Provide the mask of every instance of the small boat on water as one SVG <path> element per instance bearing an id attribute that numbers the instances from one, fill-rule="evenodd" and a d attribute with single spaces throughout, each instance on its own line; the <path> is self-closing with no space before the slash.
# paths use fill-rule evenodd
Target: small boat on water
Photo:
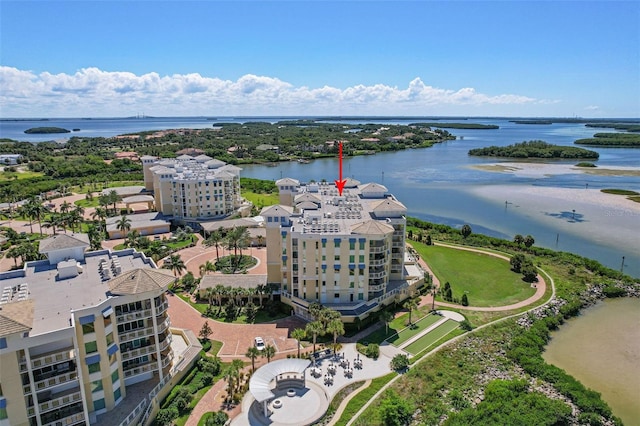
<path id="1" fill-rule="evenodd" d="M 310 163 L 310 160 L 304 159 L 303 160 L 302 158 L 297 160 L 299 163 L 306 164 Z"/>

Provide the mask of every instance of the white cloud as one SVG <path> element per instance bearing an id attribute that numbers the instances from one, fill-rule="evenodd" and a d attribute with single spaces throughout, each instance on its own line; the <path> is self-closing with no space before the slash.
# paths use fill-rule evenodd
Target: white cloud
<path id="1" fill-rule="evenodd" d="M 584 108 L 584 109 L 588 111 L 596 111 L 600 110 L 600 107 L 595 105 L 591 105 Z"/>
<path id="2" fill-rule="evenodd" d="M 0 108 L 4 117 L 53 116 L 63 117 L 82 116 L 126 116 L 141 111 L 157 116 L 188 115 L 335 115 L 345 114 L 362 115 L 372 114 L 389 115 L 412 114 L 418 115 L 437 114 L 464 114 L 473 111 L 480 114 L 489 107 L 501 107 L 505 112 L 514 106 L 532 105 L 545 101 L 515 94 L 492 95 L 480 93 L 469 87 L 454 90 L 427 86 L 419 77 L 412 80 L 405 89 L 381 84 L 357 85 L 343 89 L 328 86 L 313 88 L 304 86 L 296 87 L 277 78 L 247 74 L 235 81 L 206 77 L 196 73 L 161 76 L 155 72 L 139 75 L 128 72 L 111 72 L 93 68 L 84 68 L 73 74 L 36 73 L 0 65 Z"/>

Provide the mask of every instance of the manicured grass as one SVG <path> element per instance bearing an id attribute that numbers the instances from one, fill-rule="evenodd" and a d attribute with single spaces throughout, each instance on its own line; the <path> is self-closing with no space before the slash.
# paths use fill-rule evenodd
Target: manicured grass
<path id="1" fill-rule="evenodd" d="M 379 344 L 391 338 L 399 332 L 407 327 L 408 323 L 408 312 L 391 321 L 389 324 L 387 332 L 384 326 L 368 335 L 359 341 L 361 343 L 375 343 Z M 429 307 L 423 307 L 413 311 L 412 320 L 415 321 L 427 315 L 430 309 Z"/>
<path id="2" fill-rule="evenodd" d="M 81 207 L 85 208 L 92 207 L 98 207 L 99 205 L 99 201 L 97 196 L 96 196 L 91 199 L 92 200 L 83 199 L 75 201 L 74 204 Z"/>
<path id="3" fill-rule="evenodd" d="M 512 304 L 526 299 L 534 294 L 535 290 L 530 284 L 523 281 L 521 275 L 510 270 L 509 261 L 485 254 L 439 246 L 427 246 L 421 243 L 412 243 L 415 249 L 431 268 L 440 281 L 442 289 L 446 281 L 450 283 L 454 298 L 460 299 L 466 292 L 470 306 L 502 306 Z"/>
<path id="4" fill-rule="evenodd" d="M 444 337 L 459 327 L 459 323 L 449 319 L 436 328 L 404 348 L 405 350 L 414 355 L 416 355 L 439 344 Z"/>
<path id="5" fill-rule="evenodd" d="M 345 426 L 365 403 L 369 401 L 380 389 L 399 373 L 393 372 L 383 376 L 372 380 L 371 384 L 367 387 L 363 389 L 349 401 L 339 420 L 334 424 L 337 426 Z"/>
<path id="6" fill-rule="evenodd" d="M 396 346 L 400 345 L 442 319 L 442 317 L 435 315 L 430 314 L 424 317 L 417 321 L 411 326 L 405 328 L 401 330 L 396 334 L 386 339 L 390 343 Z"/>
<path id="7" fill-rule="evenodd" d="M 227 322 L 235 324 L 256 324 L 272 322 L 290 316 L 279 311 L 277 315 L 270 316 L 265 309 L 257 309 L 256 316 L 254 322 L 250 323 L 247 321 L 247 317 L 243 314 L 238 316 L 232 321 L 228 321 L 223 317 L 205 317 L 204 315 L 208 307 L 208 303 L 204 302 L 198 303 L 191 302 L 190 296 L 183 293 L 176 293 L 181 299 L 188 303 L 199 312 L 203 315 L 203 321 L 206 318 L 216 321 L 223 322 Z M 217 307 L 213 308 L 217 310 Z"/>
<path id="8" fill-rule="evenodd" d="M 263 207 L 272 205 L 279 204 L 279 196 L 277 193 L 269 194 L 261 193 L 257 193 L 249 191 L 242 191 L 242 196 L 252 203 L 259 209 Z"/>

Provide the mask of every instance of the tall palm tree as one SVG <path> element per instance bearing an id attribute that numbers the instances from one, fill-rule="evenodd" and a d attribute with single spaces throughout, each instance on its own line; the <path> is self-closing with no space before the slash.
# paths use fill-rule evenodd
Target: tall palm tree
<path id="1" fill-rule="evenodd" d="M 206 261 L 204 264 L 200 265 L 199 269 L 201 278 L 204 275 L 208 274 L 208 272 L 213 272 L 217 269 L 216 268 L 214 263 L 210 261 Z"/>
<path id="2" fill-rule="evenodd" d="M 94 212 L 91 213 L 92 218 L 100 225 L 101 230 L 105 230 L 106 228 L 105 221 L 107 217 L 107 212 L 105 208 L 101 207 L 96 207 Z"/>
<path id="3" fill-rule="evenodd" d="M 113 209 L 115 215 L 116 213 L 116 205 L 119 200 L 119 197 L 116 190 L 111 190 L 108 195 L 108 197 L 110 204 L 113 204 Z"/>
<path id="4" fill-rule="evenodd" d="M 328 323 L 326 331 L 333 334 L 333 338 L 334 356 L 336 355 L 337 345 L 337 340 L 338 336 L 341 336 L 345 334 L 344 323 L 339 319 L 333 319 Z"/>
<path id="5" fill-rule="evenodd" d="M 65 200 L 60 206 L 60 212 L 64 214 L 68 213 L 69 212 L 72 204 Z"/>
<path id="6" fill-rule="evenodd" d="M 139 236 L 140 236 L 138 230 L 134 230 L 127 233 L 126 238 L 124 243 L 126 247 L 133 247 L 135 248 L 137 244 L 137 240 Z"/>
<path id="7" fill-rule="evenodd" d="M 271 359 L 272 358 L 276 355 L 276 351 L 277 352 L 275 347 L 271 345 L 266 345 L 263 350 L 262 352 L 262 356 L 267 358 L 267 362 L 269 363 Z"/>
<path id="8" fill-rule="evenodd" d="M 131 220 L 125 215 L 123 215 L 116 223 L 116 225 L 117 229 L 121 231 L 123 235 L 131 229 Z"/>
<path id="9" fill-rule="evenodd" d="M 255 371 L 255 359 L 259 357 L 261 355 L 261 351 L 253 345 L 248 348 L 246 353 L 245 354 L 246 357 L 251 359 L 252 367 L 252 371 Z"/>
<path id="10" fill-rule="evenodd" d="M 295 339 L 297 341 L 298 357 L 299 359 L 300 357 L 300 352 L 301 340 L 305 338 L 306 337 L 306 333 L 305 329 L 301 328 L 295 328 L 291 333 L 291 338 Z"/>
<path id="11" fill-rule="evenodd" d="M 383 310 L 385 311 L 382 311 L 380 317 L 381 321 L 385 324 L 385 336 L 386 334 L 387 336 L 388 332 L 389 323 L 393 320 L 394 316 L 392 313 L 387 310 Z"/>
<path id="12" fill-rule="evenodd" d="M 403 307 L 409 311 L 409 326 L 413 325 L 412 324 L 412 311 L 416 309 L 418 306 L 418 302 L 416 298 L 408 298 L 403 305 Z"/>
<path id="13" fill-rule="evenodd" d="M 169 257 L 163 264 L 163 269 L 168 269 L 172 271 L 176 277 L 186 270 L 186 267 L 179 254 L 174 254 Z"/>
<path id="14" fill-rule="evenodd" d="M 219 259 L 219 249 L 220 245 L 224 239 L 221 232 L 217 231 L 213 231 L 215 232 L 211 232 L 205 240 L 204 244 L 208 247 L 215 246 L 216 250 L 216 261 L 220 260 Z"/>
<path id="15" fill-rule="evenodd" d="M 318 320 L 307 323 L 305 330 L 307 335 L 311 335 L 313 339 L 313 353 L 315 354 L 316 350 L 316 346 L 317 336 L 325 334 L 325 330 L 323 324 Z"/>

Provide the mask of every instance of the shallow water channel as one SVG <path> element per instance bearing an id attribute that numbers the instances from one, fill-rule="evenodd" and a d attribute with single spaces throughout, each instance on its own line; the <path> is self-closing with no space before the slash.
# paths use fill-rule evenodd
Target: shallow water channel
<path id="1" fill-rule="evenodd" d="M 622 419 L 625 425 L 640 425 L 640 298 L 622 298 L 603 301 L 595 306 L 585 310 L 581 316 L 569 320 L 556 332 L 552 333 L 552 339 L 542 356 L 548 363 L 558 366 L 582 382 L 585 386 L 601 393 L 603 398 L 613 410 L 614 414 Z"/>

